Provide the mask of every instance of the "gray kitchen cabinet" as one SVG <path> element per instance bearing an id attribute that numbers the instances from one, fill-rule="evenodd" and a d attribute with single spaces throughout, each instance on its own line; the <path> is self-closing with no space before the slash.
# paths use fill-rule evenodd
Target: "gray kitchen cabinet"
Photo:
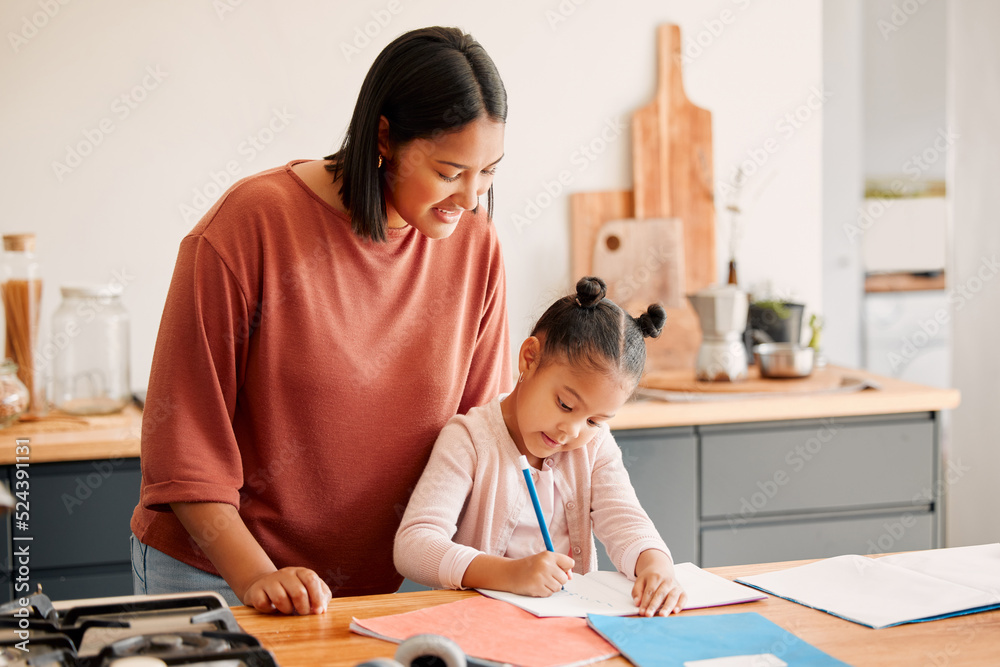
<path id="1" fill-rule="evenodd" d="M 639 500 L 671 551 L 675 562 L 696 561 L 698 544 L 697 475 L 698 444 L 694 427 L 676 427 L 617 431 L 613 434 L 622 451 L 623 461 Z M 598 541 L 598 557 L 601 570 L 615 570 L 602 545 Z"/>
<path id="2" fill-rule="evenodd" d="M 828 557 L 848 553 L 866 554 L 942 547 L 939 415 L 935 411 L 903 414 L 694 426 L 687 428 L 617 430 L 616 434 L 639 499 L 674 553 L 675 562 L 691 561 L 706 567 Z M 611 566 L 602 553 L 602 570 Z"/>
<path id="3" fill-rule="evenodd" d="M 132 595 L 133 589 L 131 562 L 123 564 L 117 564 L 106 566 L 94 566 L 77 570 L 67 569 L 46 571 L 32 581 L 32 585 L 41 584 L 46 595 L 55 600 L 63 600 L 122 595 Z"/>
<path id="4" fill-rule="evenodd" d="M 932 513 L 912 513 L 906 514 L 893 513 L 847 518 L 823 518 L 789 519 L 777 522 L 738 527 L 717 527 L 704 529 L 702 533 L 702 566 L 709 567 L 731 565 L 737 562 L 746 564 L 830 557 L 836 555 L 881 553 L 887 550 L 878 546 L 880 539 L 884 545 L 890 539 L 890 551 L 905 551 L 927 549 L 934 545 Z"/>
<path id="5" fill-rule="evenodd" d="M 133 459 L 108 459 L 76 462 L 31 464 L 28 520 L 25 526 L 8 516 L 7 537 L 4 541 L 6 578 L 0 591 L 5 600 L 13 598 L 18 565 L 15 554 L 20 545 L 29 545 L 30 593 L 41 583 L 44 592 L 54 599 L 132 594 L 130 553 L 128 545 L 130 517 L 139 497 L 140 475 L 139 460 Z M 2 474 L 9 487 L 14 488 L 14 466 L 4 466 Z"/>
<path id="6" fill-rule="evenodd" d="M 812 420 L 755 425 L 701 427 L 702 466 L 701 513 L 703 519 L 745 519 L 805 512 L 906 505 L 923 489 L 931 487 L 934 470 L 933 422 L 925 419 Z"/>
<path id="7" fill-rule="evenodd" d="M 10 599 L 11 583 L 11 522 L 9 514 L 0 516 L 0 601 L 6 601 Z M 0 477 L 0 483 L 7 479 L 5 475 Z"/>

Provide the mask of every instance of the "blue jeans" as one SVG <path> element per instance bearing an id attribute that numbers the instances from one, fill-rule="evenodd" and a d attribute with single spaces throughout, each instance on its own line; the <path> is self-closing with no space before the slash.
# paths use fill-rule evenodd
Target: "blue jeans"
<path id="1" fill-rule="evenodd" d="M 220 594 L 230 606 L 243 606 L 241 602 L 223 578 L 206 572 L 175 559 L 143 543 L 133 534 L 130 538 L 134 594 L 145 595 L 200 591 L 210 591 Z"/>

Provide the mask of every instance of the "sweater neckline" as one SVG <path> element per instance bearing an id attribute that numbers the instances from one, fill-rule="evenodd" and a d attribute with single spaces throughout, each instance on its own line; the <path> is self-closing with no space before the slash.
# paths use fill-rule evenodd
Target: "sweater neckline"
<path id="1" fill-rule="evenodd" d="M 285 165 L 285 171 L 300 188 L 328 212 L 346 224 L 354 234 L 350 217 L 344 212 L 331 205 L 305 183 L 291 167 L 312 160 L 308 159 L 297 159 L 289 162 Z M 410 224 L 400 228 L 386 227 L 388 243 L 398 243 L 417 231 Z"/>

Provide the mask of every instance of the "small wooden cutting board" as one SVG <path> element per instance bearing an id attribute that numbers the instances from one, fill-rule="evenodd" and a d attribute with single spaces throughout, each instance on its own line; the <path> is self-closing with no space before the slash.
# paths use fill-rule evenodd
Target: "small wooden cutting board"
<path id="1" fill-rule="evenodd" d="M 678 218 L 642 220 L 628 219 L 609 221 L 600 226 L 595 244 L 592 263 L 593 274 L 605 280 L 608 286 L 607 297 L 633 315 L 645 310 L 651 303 L 659 303 L 665 307 L 683 308 L 686 302 L 685 293 L 683 225 Z"/>

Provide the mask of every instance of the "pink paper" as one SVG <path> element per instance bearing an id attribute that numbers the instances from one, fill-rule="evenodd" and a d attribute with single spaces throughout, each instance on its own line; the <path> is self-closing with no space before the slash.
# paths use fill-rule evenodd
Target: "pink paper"
<path id="1" fill-rule="evenodd" d="M 353 619 L 355 624 L 392 641 L 401 641 L 416 634 L 429 633 L 440 634 L 453 640 L 471 657 L 531 667 L 553 667 L 584 664 L 616 656 L 618 651 L 587 626 L 586 620 L 579 618 L 540 618 L 505 602 L 484 597 L 476 597 L 405 613 L 366 619 Z"/>

